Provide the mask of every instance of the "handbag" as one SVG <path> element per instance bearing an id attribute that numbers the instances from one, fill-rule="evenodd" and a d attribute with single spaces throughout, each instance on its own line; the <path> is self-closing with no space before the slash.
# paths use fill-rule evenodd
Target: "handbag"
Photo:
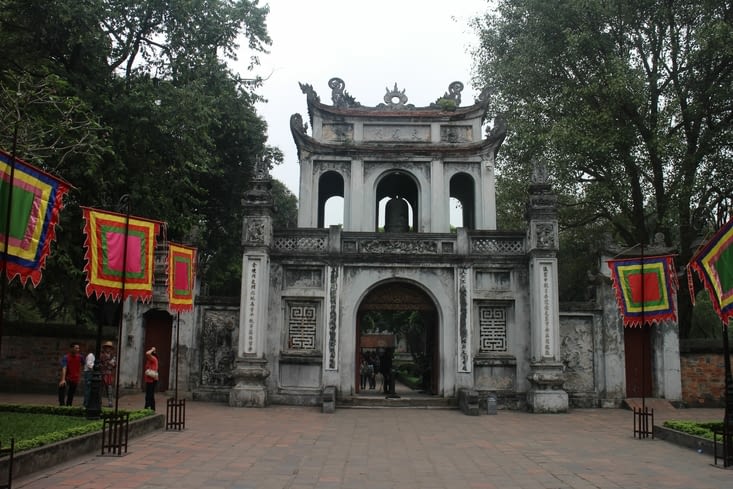
<path id="1" fill-rule="evenodd" d="M 159 376 L 158 371 L 151 369 L 146 369 L 145 371 L 145 375 L 156 380 L 158 380 Z"/>

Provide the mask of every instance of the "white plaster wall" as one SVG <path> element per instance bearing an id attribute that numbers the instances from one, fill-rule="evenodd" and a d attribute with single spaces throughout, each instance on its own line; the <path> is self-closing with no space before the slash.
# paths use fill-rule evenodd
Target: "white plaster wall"
<path id="1" fill-rule="evenodd" d="M 154 309 L 167 310 L 167 303 L 154 302 L 149 304 L 129 300 L 124 303 L 120 360 L 118 364 L 120 371 L 120 389 L 135 390 L 142 389 L 142 374 L 144 367 L 145 322 L 144 315 L 147 311 Z M 197 372 L 193 366 L 197 364 L 196 347 L 196 326 L 195 311 L 180 313 L 180 330 L 178 334 L 179 347 L 180 351 L 179 358 L 178 381 L 179 397 L 187 396 L 193 386 L 191 376 Z M 176 346 L 176 331 L 179 326 L 178 314 L 173 314 L 170 350 L 171 354 L 170 364 L 160 366 L 168 369 L 169 387 L 170 393 L 175 389 L 176 375 L 175 368 Z"/>
<path id="2" fill-rule="evenodd" d="M 682 400 L 681 373 L 679 347 L 679 340 L 677 322 L 666 321 L 652 326 L 652 340 L 654 356 L 653 361 L 653 372 L 654 378 L 653 382 L 655 389 L 654 396 L 677 401 Z"/>

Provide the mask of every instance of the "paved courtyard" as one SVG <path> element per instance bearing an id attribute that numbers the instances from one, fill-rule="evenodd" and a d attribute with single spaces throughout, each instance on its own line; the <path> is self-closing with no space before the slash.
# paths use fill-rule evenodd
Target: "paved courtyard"
<path id="1" fill-rule="evenodd" d="M 711 454 L 702 454 L 659 440 L 637 440 L 632 437 L 632 412 L 618 409 L 572 410 L 569 414 L 543 415 L 503 411 L 494 416 L 469 417 L 456 410 L 395 408 L 375 409 L 340 409 L 329 415 L 310 407 L 273 406 L 263 409 L 230 408 L 221 404 L 188 402 L 185 432 L 160 431 L 132 439 L 126 457 L 84 455 L 70 462 L 14 481 L 14 489 L 66 488 L 289 489 L 334 488 L 342 489 L 443 488 L 493 489 L 498 488 L 551 489 L 670 488 L 719 489 L 733 487 L 733 469 L 715 468 Z M 722 419 L 723 410 L 680 410 L 661 413 L 660 418 Z M 142 407 L 142 395 L 121 398 L 120 407 Z M 27 401 L 21 397 L 0 394 L 0 402 Z M 164 411 L 165 397 L 158 395 L 158 407 Z"/>

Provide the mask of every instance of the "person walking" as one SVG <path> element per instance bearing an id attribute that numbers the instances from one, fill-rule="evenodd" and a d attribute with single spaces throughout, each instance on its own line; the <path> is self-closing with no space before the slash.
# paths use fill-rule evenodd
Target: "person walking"
<path id="1" fill-rule="evenodd" d="M 58 398 L 60 406 L 72 406 L 74 397 L 78 385 L 81 379 L 81 374 L 84 362 L 84 360 L 80 352 L 80 344 L 74 341 L 70 346 L 69 352 L 63 355 L 61 362 L 61 367 L 60 380 L 58 386 Z"/>
<path id="2" fill-rule="evenodd" d="M 83 372 L 83 383 L 84 381 L 83 390 L 84 395 L 83 402 L 83 407 L 87 408 L 90 402 L 91 394 L 91 390 L 92 380 L 95 362 L 95 354 L 90 352 L 86 356 L 84 361 Z"/>
<path id="3" fill-rule="evenodd" d="M 148 408 L 155 411 L 155 392 L 159 376 L 159 365 L 156 347 L 152 347 L 146 352 L 145 375 L 145 404 L 144 408 Z"/>
<path id="4" fill-rule="evenodd" d="M 116 359 L 114 347 L 114 343 L 111 341 L 106 341 L 102 346 L 102 350 L 100 354 L 100 365 L 102 377 L 103 396 L 107 398 L 109 408 L 113 406 L 112 395 L 115 377 Z"/>

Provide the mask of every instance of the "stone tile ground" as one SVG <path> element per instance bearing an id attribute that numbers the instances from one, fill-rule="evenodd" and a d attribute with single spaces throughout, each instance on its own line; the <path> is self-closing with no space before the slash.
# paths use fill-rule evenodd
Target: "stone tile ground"
<path id="1" fill-rule="evenodd" d="M 179 432 L 160 431 L 132 440 L 128 455 L 121 457 L 85 456 L 13 482 L 16 489 L 55 488 L 206 489 L 293 489 L 328 488 L 351 489 L 427 489 L 452 488 L 490 489 L 505 488 L 544 489 L 677 488 L 720 489 L 733 486 L 733 470 L 713 467 L 711 454 L 700 454 L 660 440 L 639 440 L 632 437 L 632 412 L 625 410 L 574 410 L 567 414 L 539 415 L 501 410 L 496 416 L 468 417 L 455 410 L 393 408 L 381 409 L 339 409 L 333 414 L 322 414 L 318 408 L 277 406 L 260 409 L 231 408 L 220 404 L 189 402 L 186 431 Z M 670 416 L 679 419 L 722 419 L 722 410 L 687 410 L 658 413 L 657 423 Z M 121 406 L 142 404 L 142 396 L 129 396 L 120 400 Z M 0 402 L 12 402 L 7 395 L 0 394 Z M 160 396 L 157 403 L 163 407 L 166 401 Z"/>

